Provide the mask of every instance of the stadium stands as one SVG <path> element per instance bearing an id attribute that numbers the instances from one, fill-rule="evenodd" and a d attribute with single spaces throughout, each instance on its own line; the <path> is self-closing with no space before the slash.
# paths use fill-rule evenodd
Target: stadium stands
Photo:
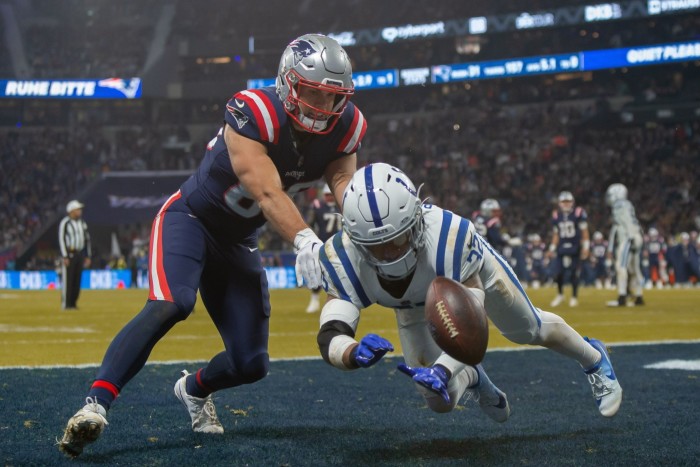
<path id="1" fill-rule="evenodd" d="M 645 226 L 654 225 L 667 237 L 682 231 L 698 230 L 700 123 L 690 107 L 700 99 L 700 67 L 696 61 L 682 64 L 570 74 L 359 91 L 354 99 L 371 122 L 359 162 L 388 161 L 405 169 L 414 179 L 427 182 L 425 192 L 437 203 L 468 215 L 484 197 L 496 197 L 504 205 L 506 229 L 514 236 L 536 232 L 546 239 L 549 229 L 547 218 L 557 192 L 569 188 L 589 212 L 592 229 L 607 231 L 607 212 L 601 196 L 610 181 L 626 182 Z M 52 248 L 53 231 L 49 228 L 69 199 L 106 171 L 192 169 L 221 120 L 222 106 L 228 94 L 245 86 L 245 79 L 274 75 L 281 47 L 291 37 L 310 30 L 341 31 L 517 11 L 518 2 L 441 2 L 430 8 L 398 9 L 398 0 L 372 4 L 377 13 L 361 20 L 349 13 L 368 4 L 361 0 L 344 1 L 346 13 L 317 0 L 302 1 L 292 13 L 287 2 L 193 2 L 178 0 L 166 43 L 177 59 L 163 62 L 165 72 L 145 80 L 143 99 L 131 101 L 0 100 L 0 221 L 5 227 L 0 242 L 0 259 L 26 252 L 16 266 L 38 265 L 36 256 Z M 169 1 L 128 2 L 36 0 L 12 3 L 33 78 L 92 78 L 140 76 L 157 36 L 154 30 Z M 489 34 L 480 38 L 478 60 L 697 39 L 698 12 L 690 14 L 597 23 L 579 27 L 536 29 Z M 356 70 L 463 62 L 470 58 L 455 51 L 455 37 L 348 48 Z M 542 1 L 529 4 L 531 10 L 583 4 L 580 1 Z M 287 248 L 274 235 L 264 233 L 267 249 Z M 3 59 L 4 78 L 16 77 L 16 70 Z M 128 247 L 134 228 L 128 227 L 121 240 Z M 183 92 L 155 92 L 172 86 L 174 79 Z M 256 54 L 249 54 L 249 36 L 256 37 Z M 207 59 L 221 55 L 231 58 L 222 64 Z M 0 59 L 12 56 L 7 47 L 0 47 Z M 271 31 L 267 24 L 284 25 Z M 186 90 L 199 87 L 191 97 Z M 108 257 L 109 245 L 100 250 Z M 218 88 L 200 85 L 215 82 Z"/>

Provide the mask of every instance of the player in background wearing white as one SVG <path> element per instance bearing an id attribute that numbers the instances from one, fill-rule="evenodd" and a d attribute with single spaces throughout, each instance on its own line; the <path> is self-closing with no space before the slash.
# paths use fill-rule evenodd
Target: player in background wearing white
<path id="1" fill-rule="evenodd" d="M 314 199 L 307 214 L 307 223 L 317 235 L 321 241 L 325 241 L 342 228 L 342 224 L 341 217 L 338 211 L 335 198 L 327 183 L 323 188 L 322 193 L 322 199 Z M 306 313 L 314 313 L 319 311 L 321 307 L 320 297 L 321 285 L 319 287 L 312 289 L 309 303 L 306 309 Z"/>
<path id="2" fill-rule="evenodd" d="M 431 337 L 424 311 L 425 296 L 432 280 L 441 275 L 463 283 L 481 300 L 489 317 L 505 337 L 516 343 L 544 346 L 579 362 L 588 378 L 600 413 L 607 417 L 615 416 L 621 403 L 622 391 L 603 343 L 598 340 L 583 338 L 559 316 L 536 308 L 530 301 L 512 270 L 501 256 L 477 232 L 469 220 L 430 204 L 422 204 L 414 185 L 402 171 L 387 164 L 379 163 L 365 166 L 354 175 L 343 195 L 343 230 L 324 243 L 320 253 L 324 287 L 329 297 L 321 313 L 318 341 L 320 352 L 326 362 L 344 371 L 372 366 L 394 347 L 377 334 L 369 334 L 357 341 L 355 337 L 361 310 L 375 303 L 395 310 L 405 363 L 398 366 L 401 371 L 411 376 L 430 408 L 437 412 L 450 412 L 465 393 L 478 397 L 481 408 L 494 420 L 501 422 L 508 418 L 509 408 L 505 395 L 489 381 L 480 365 L 473 367 L 460 362 L 443 353 Z"/>
<path id="3" fill-rule="evenodd" d="M 590 247 L 590 241 L 587 220 L 587 212 L 580 206 L 574 207 L 574 195 L 568 191 L 562 191 L 558 198 L 558 208 L 552 212 L 552 223 L 553 227 L 552 240 L 549 249 L 549 255 L 555 257 L 554 265 L 556 269 L 554 273 L 558 291 L 557 295 L 550 304 L 551 308 L 559 306 L 564 299 L 563 290 L 565 280 L 567 276 L 572 286 L 572 295 L 569 301 L 569 306 L 574 307 L 578 305 L 578 291 L 580 275 L 580 263 L 588 259 Z"/>
<path id="4" fill-rule="evenodd" d="M 612 225 L 609 236 L 608 257 L 614 259 L 618 296 L 617 300 L 608 301 L 607 305 L 612 307 L 627 306 L 628 292 L 631 290 L 635 297 L 634 304 L 638 306 L 644 305 L 643 294 L 644 279 L 641 269 L 641 256 L 643 245 L 643 233 L 636 216 L 634 206 L 627 198 L 628 194 L 627 188 L 622 183 L 612 183 L 606 191 L 606 202 L 611 209 L 612 219 Z"/>

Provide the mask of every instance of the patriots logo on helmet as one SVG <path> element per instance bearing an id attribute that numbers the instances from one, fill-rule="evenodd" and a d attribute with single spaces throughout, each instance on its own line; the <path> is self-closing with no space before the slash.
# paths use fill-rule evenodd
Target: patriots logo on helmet
<path id="1" fill-rule="evenodd" d="M 310 42 L 305 40 L 296 40 L 289 44 L 293 52 L 294 66 L 295 66 L 301 61 L 305 58 L 317 52 Z"/>

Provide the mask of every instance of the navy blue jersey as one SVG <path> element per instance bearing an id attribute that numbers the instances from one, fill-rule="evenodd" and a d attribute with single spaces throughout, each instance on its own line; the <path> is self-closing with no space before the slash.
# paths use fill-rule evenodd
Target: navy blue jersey
<path id="1" fill-rule="evenodd" d="M 315 199 L 312 204 L 310 212 L 310 218 L 308 223 L 320 239 L 324 242 L 342 228 L 342 221 L 335 203 L 331 204 Z"/>
<path id="2" fill-rule="evenodd" d="M 228 101 L 225 116 L 225 124 L 241 135 L 262 143 L 275 166 L 285 189 L 290 195 L 307 189 L 323 176 L 327 165 L 334 160 L 356 152 L 366 131 L 366 122 L 361 112 L 349 101 L 333 131 L 326 135 L 303 135 L 308 138 L 300 148 L 295 138 L 291 120 L 285 112 L 273 86 L 239 92 Z M 232 168 L 222 130 L 209 142 L 204 158 L 197 170 L 180 188 L 183 199 L 194 215 L 201 219 L 207 227 L 231 235 L 233 240 L 245 238 L 266 222 L 259 207 L 240 184 Z"/>
<path id="3" fill-rule="evenodd" d="M 644 249 L 646 250 L 650 266 L 659 266 L 661 258 L 662 260 L 666 254 L 667 246 L 663 238 L 664 237 L 656 237 L 648 240 L 644 245 Z"/>
<path id="4" fill-rule="evenodd" d="M 501 231 L 502 226 L 500 218 L 495 216 L 488 218 L 479 211 L 475 211 L 472 215 L 472 221 L 478 233 L 487 240 L 489 244 L 501 252 L 508 243 L 502 238 Z"/>
<path id="5" fill-rule="evenodd" d="M 581 207 L 576 207 L 570 212 L 566 213 L 559 209 L 554 210 L 552 216 L 552 223 L 555 231 L 559 236 L 559 242 L 557 248 L 558 255 L 576 255 L 580 252 L 582 236 L 581 231 L 587 228 L 587 212 Z"/>
<path id="6" fill-rule="evenodd" d="M 604 240 L 596 241 L 594 240 L 591 244 L 590 248 L 591 250 L 591 256 L 600 262 L 604 262 L 608 248 L 608 242 Z"/>

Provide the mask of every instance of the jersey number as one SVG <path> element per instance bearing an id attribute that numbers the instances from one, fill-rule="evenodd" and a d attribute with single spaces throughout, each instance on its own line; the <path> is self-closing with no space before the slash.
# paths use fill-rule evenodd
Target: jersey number
<path id="1" fill-rule="evenodd" d="M 558 223 L 559 234 L 561 238 L 574 238 L 576 235 L 576 227 L 573 221 L 564 221 Z"/>
<path id="2" fill-rule="evenodd" d="M 244 218 L 251 218 L 260 214 L 261 210 L 258 204 L 252 198 L 242 185 L 238 184 L 232 186 L 225 192 L 224 197 L 227 206 L 236 214 Z M 301 191 L 308 189 L 315 184 L 314 180 L 309 182 L 294 184 L 285 190 L 290 197 Z"/>
<path id="3" fill-rule="evenodd" d="M 325 223 L 325 231 L 328 235 L 336 232 L 342 229 L 342 221 L 340 216 L 334 213 L 323 213 L 323 220 Z"/>

